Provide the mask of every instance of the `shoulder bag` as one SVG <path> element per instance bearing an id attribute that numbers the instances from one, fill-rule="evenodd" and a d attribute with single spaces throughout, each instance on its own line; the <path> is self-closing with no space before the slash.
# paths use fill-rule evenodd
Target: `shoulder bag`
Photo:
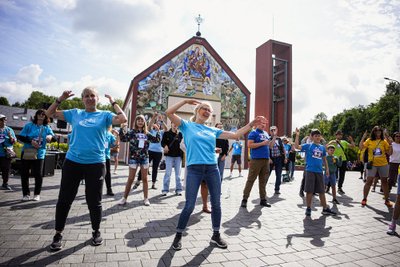
<path id="1" fill-rule="evenodd" d="M 23 154 L 22 157 L 23 160 L 36 160 L 37 158 L 38 149 L 34 148 L 24 148 Z M 39 133 L 38 142 L 40 143 L 42 138 L 43 126 L 42 126 Z"/>

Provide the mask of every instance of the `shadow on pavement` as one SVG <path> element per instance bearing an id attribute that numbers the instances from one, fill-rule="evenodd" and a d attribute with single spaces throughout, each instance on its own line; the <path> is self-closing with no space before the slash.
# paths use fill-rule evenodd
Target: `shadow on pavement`
<path id="1" fill-rule="evenodd" d="M 240 207 L 237 213 L 233 218 L 228 221 L 224 222 L 222 226 L 227 229 L 223 232 L 227 235 L 232 236 L 240 235 L 238 234 L 240 233 L 242 228 L 249 229 L 253 228 L 252 224 L 255 223 L 257 224 L 257 228 L 260 229 L 262 225 L 259 219 L 258 218 L 262 215 L 261 206 L 255 206 L 253 210 L 249 212 L 246 207 L 244 208 Z"/>
<path id="2" fill-rule="evenodd" d="M 286 247 L 288 247 L 292 245 L 292 241 L 293 237 L 307 238 L 311 238 L 310 243 L 316 247 L 320 247 L 324 246 L 325 242 L 321 238 L 326 238 L 330 236 L 330 230 L 333 228 L 330 226 L 325 228 L 326 224 L 326 218 L 328 217 L 323 215 L 319 217 L 319 218 L 314 220 L 309 217 L 305 217 L 303 221 L 303 223 L 304 229 L 302 234 L 291 234 L 287 235 L 287 242 Z"/>

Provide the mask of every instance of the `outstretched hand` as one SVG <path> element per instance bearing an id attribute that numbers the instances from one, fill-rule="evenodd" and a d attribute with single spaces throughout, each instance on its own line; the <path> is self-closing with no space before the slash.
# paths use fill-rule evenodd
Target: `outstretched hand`
<path id="1" fill-rule="evenodd" d="M 111 95 L 105 94 L 105 97 L 109 99 L 110 103 L 112 104 L 114 101 L 113 97 L 109 96 Z"/>
<path id="2" fill-rule="evenodd" d="M 299 136 L 300 131 L 296 126 L 295 132 L 297 136 L 298 134 Z"/>
<path id="3" fill-rule="evenodd" d="M 74 93 L 72 93 L 72 90 L 65 90 L 59 98 L 58 100 L 61 101 L 63 101 L 67 99 L 72 96 L 74 96 Z"/>

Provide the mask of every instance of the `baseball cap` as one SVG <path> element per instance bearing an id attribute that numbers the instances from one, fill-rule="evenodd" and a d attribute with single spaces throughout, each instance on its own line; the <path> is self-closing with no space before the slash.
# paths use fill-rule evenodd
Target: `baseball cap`
<path id="1" fill-rule="evenodd" d="M 0 114 L 0 119 L 6 118 L 7 117 L 3 114 Z"/>
<path id="2" fill-rule="evenodd" d="M 335 146 L 332 144 L 331 144 L 327 146 L 328 149 L 331 148 L 335 149 Z"/>
<path id="3" fill-rule="evenodd" d="M 276 130 L 278 128 L 276 126 L 272 126 L 271 125 L 270 130 Z"/>

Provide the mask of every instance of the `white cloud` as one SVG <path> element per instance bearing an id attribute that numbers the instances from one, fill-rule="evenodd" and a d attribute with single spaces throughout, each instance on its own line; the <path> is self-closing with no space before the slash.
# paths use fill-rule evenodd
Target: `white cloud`
<path id="1" fill-rule="evenodd" d="M 32 64 L 31 65 L 22 67 L 18 72 L 16 75 L 16 78 L 17 82 L 22 83 L 29 83 L 33 85 L 35 85 L 37 84 L 39 80 L 39 76 L 41 75 L 43 71 L 38 64 Z"/>

